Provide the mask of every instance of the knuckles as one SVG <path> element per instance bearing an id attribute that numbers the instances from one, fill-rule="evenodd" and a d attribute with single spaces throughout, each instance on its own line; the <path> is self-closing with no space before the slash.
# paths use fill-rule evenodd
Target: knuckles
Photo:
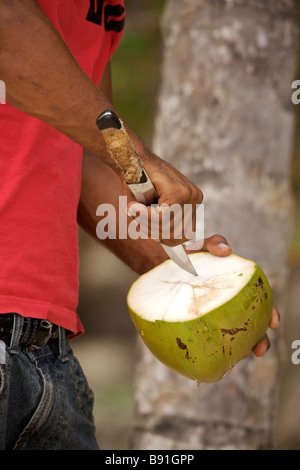
<path id="1" fill-rule="evenodd" d="M 188 185 L 183 185 L 179 186 L 176 186 L 175 190 L 170 195 L 170 193 L 164 198 L 163 203 L 170 205 L 175 204 L 179 204 L 183 206 L 185 204 L 198 204 L 202 203 L 203 199 L 203 195 L 202 191 L 198 188 L 194 186 Z"/>

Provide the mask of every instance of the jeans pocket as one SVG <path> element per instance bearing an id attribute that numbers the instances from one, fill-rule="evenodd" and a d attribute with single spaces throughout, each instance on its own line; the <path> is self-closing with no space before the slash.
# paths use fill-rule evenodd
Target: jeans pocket
<path id="1" fill-rule="evenodd" d="M 2 364 L 0 364 L 0 415 L 6 407 L 6 402 L 8 394 L 6 388 L 6 366 Z"/>
<path id="2" fill-rule="evenodd" d="M 7 376 L 8 371 L 7 370 L 7 365 L 0 364 L 0 450 L 4 450 L 6 442 L 7 421 L 8 405 L 9 390 L 8 384 L 9 386 L 9 380 Z"/>
<path id="3" fill-rule="evenodd" d="M 9 357 L 7 353 L 6 352 L 6 346 L 4 342 L 0 340 L 0 415 L 2 415 L 6 409 L 7 405 L 8 395 L 8 384 L 9 382 L 7 376 L 9 372 Z"/>
<path id="4" fill-rule="evenodd" d="M 15 450 L 36 450 L 35 445 L 37 442 L 42 450 L 43 441 L 47 440 L 48 436 L 43 430 L 50 427 L 48 422 L 50 414 L 52 410 L 54 401 L 54 388 L 50 377 L 43 367 L 39 367 L 35 360 L 27 362 L 28 369 L 22 378 L 20 376 L 20 382 L 23 378 L 24 400 L 25 402 L 23 408 L 27 409 L 26 413 L 23 418 L 25 425 L 22 429 L 17 439 L 13 448 Z M 21 406 L 20 401 L 16 405 Z M 25 366 L 26 362 L 22 364 Z"/>
<path id="5" fill-rule="evenodd" d="M 93 391 L 89 388 L 88 382 L 79 362 L 77 358 L 72 355 L 69 360 L 69 363 L 71 367 L 74 387 L 78 411 L 86 418 L 93 423 L 94 422 L 93 413 L 94 399 L 94 395 Z"/>

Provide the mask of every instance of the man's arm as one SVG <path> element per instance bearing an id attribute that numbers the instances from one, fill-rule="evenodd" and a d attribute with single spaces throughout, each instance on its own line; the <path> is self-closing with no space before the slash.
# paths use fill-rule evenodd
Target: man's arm
<path id="1" fill-rule="evenodd" d="M 94 238 L 97 239 L 96 232 L 96 227 L 99 219 L 96 215 L 97 208 L 100 204 L 109 203 L 113 205 L 116 213 L 117 233 L 119 232 L 119 197 L 125 195 L 131 202 L 134 198 L 128 187 L 105 162 L 98 158 L 87 149 L 83 149 L 82 174 L 81 196 L 78 211 L 78 221 L 81 227 Z M 159 242 L 149 239 L 141 239 L 133 240 L 128 237 L 126 240 L 120 239 L 112 239 L 108 238 L 100 242 L 103 244 L 119 258 L 139 274 L 146 272 L 167 259 L 169 259 Z M 206 240 L 203 248 L 219 256 L 225 256 L 232 252 L 226 241 L 221 235 L 216 235 Z M 106 66 L 99 85 L 99 88 L 111 103 L 113 103 L 112 88 L 111 66 L 109 62 Z M 127 218 L 127 226 L 133 219 L 124 214 L 122 216 Z"/>
<path id="2" fill-rule="evenodd" d="M 35 0 L 12 1 L 0 0 L 0 77 L 6 83 L 7 101 L 16 108 L 56 128 L 74 140 L 97 154 L 101 154 L 103 159 L 103 143 L 95 124 L 96 117 L 108 106 L 108 100 L 86 75 L 76 62 L 60 35 Z"/>
<path id="3" fill-rule="evenodd" d="M 104 162 L 88 151 L 84 150 L 83 154 L 81 195 L 78 210 L 78 223 L 87 233 L 100 242 L 96 234 L 96 228 L 100 218 L 96 215 L 97 207 L 102 204 L 110 204 L 114 207 L 116 215 L 116 232 L 118 235 L 119 229 L 119 197 L 125 194 L 130 197 L 130 190 L 120 180 L 111 168 Z M 141 275 L 169 258 L 159 243 L 155 240 L 138 238 L 136 241 L 128 237 L 125 239 L 115 239 L 107 238 L 100 243 L 104 245 L 137 273 Z M 226 256 L 232 252 L 225 238 L 220 235 L 214 235 L 205 240 L 202 250 L 208 251 L 217 256 Z M 131 223 L 132 219 L 124 212 L 123 217 L 127 217 L 127 227 Z"/>
<path id="4" fill-rule="evenodd" d="M 78 143 L 114 168 L 114 164 L 106 149 L 104 140 L 96 125 L 96 119 L 107 108 L 113 108 L 111 103 L 101 90 L 96 87 L 78 65 L 61 37 L 35 0 L 12 1 L 0 0 L 0 78 L 6 83 L 7 101 L 16 108 L 54 127 Z M 196 204 L 202 201 L 202 192 L 179 172 L 148 149 L 127 126 L 127 130 L 133 143 L 136 148 L 157 191 L 160 204 Z M 170 240 L 168 244 L 179 244 L 182 240 Z"/>

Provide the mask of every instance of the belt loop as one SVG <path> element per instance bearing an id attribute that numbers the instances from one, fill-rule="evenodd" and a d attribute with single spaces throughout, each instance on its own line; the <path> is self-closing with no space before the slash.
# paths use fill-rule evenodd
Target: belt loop
<path id="1" fill-rule="evenodd" d="M 69 342 L 66 330 L 64 329 L 66 328 L 59 327 L 59 349 L 60 359 L 63 363 L 64 362 L 68 361 L 69 358 L 67 357 L 68 347 Z"/>
<path id="2" fill-rule="evenodd" d="M 24 318 L 14 312 L 13 317 L 14 318 L 12 332 L 9 350 L 11 353 L 16 354 L 18 353 L 17 348 L 19 344 L 24 322 Z"/>

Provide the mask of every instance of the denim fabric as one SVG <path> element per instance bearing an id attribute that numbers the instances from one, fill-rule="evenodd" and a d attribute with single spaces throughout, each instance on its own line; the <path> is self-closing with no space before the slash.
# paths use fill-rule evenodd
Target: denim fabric
<path id="1" fill-rule="evenodd" d="M 23 317 L 15 315 L 13 335 L 9 346 L 0 341 L 0 450 L 98 450 L 92 413 L 93 407 L 93 394 L 88 385 L 78 361 L 73 354 L 64 330 L 60 330 L 60 340 L 51 340 L 41 349 L 30 352 L 18 344 L 23 323 Z"/>

